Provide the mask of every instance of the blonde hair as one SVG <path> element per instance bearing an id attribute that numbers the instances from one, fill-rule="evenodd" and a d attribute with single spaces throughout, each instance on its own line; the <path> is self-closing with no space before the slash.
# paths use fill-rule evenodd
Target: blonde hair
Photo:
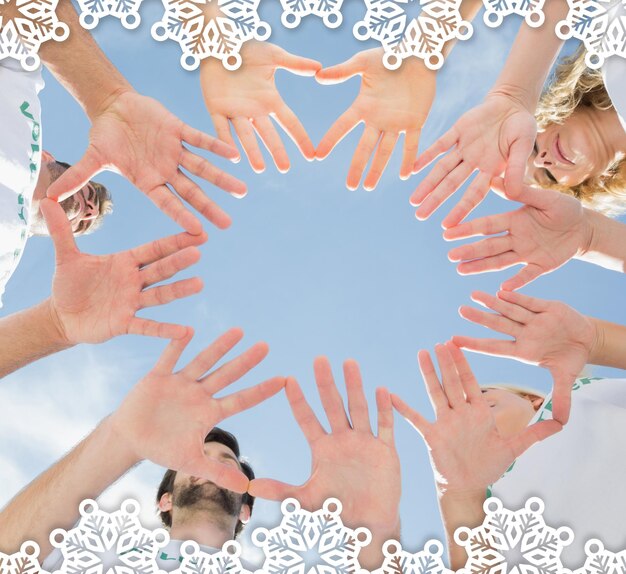
<path id="1" fill-rule="evenodd" d="M 590 107 L 603 111 L 613 109 L 613 105 L 605 88 L 601 70 L 588 69 L 585 62 L 586 52 L 583 45 L 571 57 L 565 58 L 556 70 L 554 80 L 544 92 L 539 102 L 535 115 L 539 129 L 545 128 L 551 124 L 563 124 L 579 106 Z M 626 211 L 626 159 L 621 153 L 618 158 L 610 164 L 602 174 L 590 177 L 579 184 L 571 187 L 560 184 L 545 186 L 578 198 L 585 206 L 610 216 L 615 216 Z"/>
<path id="2" fill-rule="evenodd" d="M 545 400 L 546 394 L 533 388 L 510 384 L 502 383 L 495 384 L 481 385 L 481 389 L 495 389 L 508 391 L 521 397 L 530 400 L 537 398 Z"/>

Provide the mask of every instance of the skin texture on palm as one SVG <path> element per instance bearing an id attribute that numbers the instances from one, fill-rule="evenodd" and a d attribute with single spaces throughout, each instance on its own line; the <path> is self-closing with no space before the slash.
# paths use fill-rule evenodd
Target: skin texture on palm
<path id="1" fill-rule="evenodd" d="M 303 507 L 312 510 L 320 509 L 327 497 L 337 497 L 342 503 L 342 522 L 351 527 L 367 527 L 372 531 L 373 540 L 367 548 L 362 550 L 360 557 L 362 565 L 367 567 L 382 563 L 381 545 L 388 539 L 399 537 L 399 506 L 401 490 L 399 459 L 394 445 L 392 408 L 389 393 L 383 389 L 377 389 L 378 435 L 373 434 L 358 364 L 351 360 L 344 363 L 344 374 L 348 398 L 347 413 L 333 377 L 327 358 L 317 358 L 314 364 L 315 378 L 320 397 L 331 428 L 330 433 L 325 430 L 306 400 L 297 382 L 292 378 L 287 379 L 286 392 L 293 414 L 311 448 L 312 466 L 310 478 L 300 487 L 269 479 L 256 479 L 251 482 L 250 494 L 276 500 L 292 497 L 297 498 Z"/>
<path id="2" fill-rule="evenodd" d="M 319 62 L 291 54 L 279 47 L 266 42 L 247 42 L 242 49 L 243 65 L 236 71 L 225 70 L 221 63 L 211 58 L 204 60 L 201 65 L 200 78 L 205 104 L 214 124 L 218 138 L 234 149 L 236 145 L 230 130 L 231 123 L 254 172 L 265 171 L 265 161 L 257 140 L 257 135 L 269 151 L 278 170 L 285 173 L 290 167 L 290 161 L 281 138 L 272 121 L 273 118 L 293 141 L 306 159 L 313 160 L 315 153 L 314 147 L 302 123 L 281 97 L 276 87 L 275 76 L 277 70 L 283 69 L 300 76 L 313 76 L 322 67 Z"/>
<path id="3" fill-rule="evenodd" d="M 41 201 L 41 210 L 46 220 L 55 247 L 56 265 L 50 300 L 50 310 L 64 341 L 69 345 L 80 343 L 100 343 L 119 335 L 130 334 L 175 338 L 183 336 L 187 327 L 136 317 L 136 312 L 143 308 L 164 304 L 199 292 L 203 288 L 200 278 L 192 278 L 154 287 L 155 284 L 168 279 L 197 262 L 201 255 L 196 246 L 206 242 L 206 235 L 192 235 L 184 233 L 157 240 L 139 247 L 115 254 L 98 256 L 81 253 L 76 245 L 69 222 L 61 206 L 49 198 Z"/>
<path id="4" fill-rule="evenodd" d="M 548 369 L 554 380 L 553 403 L 553 418 L 564 424 L 568 421 L 571 403 L 571 392 L 574 381 L 588 362 L 598 342 L 598 333 L 593 322 L 567 305 L 558 301 L 548 301 L 512 292 L 500 291 L 496 297 L 480 292 L 473 293 L 471 299 L 496 313 L 490 313 L 463 305 L 459 311 L 463 318 L 513 338 L 513 340 L 489 339 L 455 336 L 453 342 L 463 348 L 481 353 L 512 358 Z"/>
<path id="5" fill-rule="evenodd" d="M 385 68 L 382 61 L 383 49 L 373 49 L 360 52 L 343 63 L 320 70 L 316 75 L 316 80 L 322 84 L 335 84 L 344 82 L 357 75 L 361 77 L 361 87 L 357 97 L 348 109 L 338 118 L 325 135 L 318 146 L 316 153 L 318 159 L 325 159 L 345 136 L 361 123 L 365 123 L 365 129 L 355 151 L 346 181 L 348 189 L 357 189 L 371 157 L 372 161 L 362 186 L 367 190 L 373 190 L 378 184 L 401 134 L 404 134 L 403 154 L 400 177 L 406 180 L 410 175 L 418 149 L 421 129 L 428 116 L 436 92 L 436 73 L 428 69 L 421 60 L 413 58 L 405 61 L 399 70 L 390 71 Z"/>
<path id="6" fill-rule="evenodd" d="M 474 172 L 478 172 L 460 200 L 442 221 L 443 228 L 453 227 L 462 221 L 487 195 L 493 179 L 504 174 L 506 187 L 512 192 L 518 192 L 523 180 L 528 159 L 533 149 L 537 128 L 533 115 L 516 99 L 503 94 L 491 93 L 483 103 L 467 112 L 442 136 L 420 155 L 414 166 L 414 172 L 419 172 L 434 161 L 439 160 L 429 173 L 420 183 L 410 198 L 411 205 L 418 206 L 416 217 L 421 220 L 427 219 L 452 195 L 457 191 Z M 447 155 L 438 160 L 442 153 Z"/>

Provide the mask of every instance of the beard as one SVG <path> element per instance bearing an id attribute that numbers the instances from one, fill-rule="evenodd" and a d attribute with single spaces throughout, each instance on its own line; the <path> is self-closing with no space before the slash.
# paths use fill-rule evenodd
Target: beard
<path id="1" fill-rule="evenodd" d="M 181 508 L 186 508 L 192 510 L 198 510 L 203 509 L 213 511 L 219 510 L 230 516 L 238 516 L 241 510 L 242 505 L 243 495 L 221 488 L 210 482 L 201 482 L 188 484 L 175 488 L 172 494 L 172 502 L 174 506 Z"/>

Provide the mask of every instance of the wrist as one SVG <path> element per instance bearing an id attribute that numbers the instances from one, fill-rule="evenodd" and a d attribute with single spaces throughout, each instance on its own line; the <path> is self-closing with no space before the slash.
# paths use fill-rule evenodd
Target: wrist
<path id="1" fill-rule="evenodd" d="M 60 350 L 74 346 L 76 342 L 71 341 L 68 337 L 62 321 L 50 297 L 38 305 L 36 309 L 40 316 L 40 330 L 52 344 Z"/>
<path id="2" fill-rule="evenodd" d="M 497 84 L 489 91 L 485 97 L 485 101 L 496 98 L 505 99 L 517 107 L 522 107 L 534 116 L 537 103 L 537 97 L 534 93 L 523 86 L 519 86 L 511 84 L 506 84 Z"/>
<path id="3" fill-rule="evenodd" d="M 581 238 L 577 253 L 575 257 L 578 258 L 582 258 L 588 253 L 596 251 L 597 235 L 597 213 L 587 208 L 583 208 L 583 216 L 581 222 L 581 230 L 580 234 Z"/>
<path id="4" fill-rule="evenodd" d="M 123 422 L 119 420 L 118 411 L 116 411 L 102 421 L 100 428 L 101 432 L 107 437 L 106 439 L 110 444 L 115 445 L 116 453 L 116 458 L 121 461 L 122 465 L 128 469 L 133 467 L 143 461 L 145 458 L 138 454 L 137 450 L 133 447 L 132 434 L 124 427 Z"/>
<path id="5" fill-rule="evenodd" d="M 85 112 L 92 123 L 116 102 L 122 95 L 129 93 L 136 93 L 130 84 L 124 81 L 109 87 L 104 94 L 100 94 L 91 101 L 84 101 L 83 105 Z"/>
<path id="6" fill-rule="evenodd" d="M 592 341 L 589 350 L 589 355 L 588 362 L 592 364 L 603 364 L 602 359 L 605 347 L 606 335 L 602 322 L 594 318 L 587 318 L 591 326 L 592 332 Z"/>

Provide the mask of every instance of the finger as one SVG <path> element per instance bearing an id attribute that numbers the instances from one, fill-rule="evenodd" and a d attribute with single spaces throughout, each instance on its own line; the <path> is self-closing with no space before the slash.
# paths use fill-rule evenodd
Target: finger
<path id="1" fill-rule="evenodd" d="M 296 75 L 305 76 L 314 76 L 322 68 L 322 64 L 319 61 L 299 56 L 292 54 L 281 48 L 275 47 L 279 49 L 276 52 L 275 60 L 277 67 L 288 70 Z"/>
<path id="2" fill-rule="evenodd" d="M 90 145 L 82 158 L 75 164 L 69 168 L 53 183 L 47 188 L 47 197 L 54 200 L 63 201 L 81 189 L 98 173 L 104 169 L 104 164 L 98 157 L 97 153 Z"/>
<path id="3" fill-rule="evenodd" d="M 358 144 L 352 159 L 346 182 L 348 189 L 355 190 L 358 188 L 364 170 L 379 140 L 380 135 L 379 131 L 372 127 L 366 125 L 365 129 Z"/>
<path id="4" fill-rule="evenodd" d="M 533 319 L 534 314 L 524 307 L 507 301 L 507 300 L 498 296 L 495 297 L 487 293 L 476 291 L 471 294 L 472 300 L 488 308 L 517 323 L 522 325 L 526 324 Z"/>
<path id="5" fill-rule="evenodd" d="M 530 447 L 537 442 L 545 439 L 561 431 L 563 427 L 562 424 L 555 420 L 549 420 L 536 423 L 528 427 L 519 435 L 511 439 L 511 446 L 516 458 L 522 455 Z"/>
<path id="6" fill-rule="evenodd" d="M 507 165 L 505 173 L 505 186 L 507 195 L 510 199 L 514 199 L 523 191 L 524 183 L 527 167 L 528 159 L 532 152 L 536 138 L 534 136 L 518 138 L 514 141 L 509 148 Z"/>
<path id="7" fill-rule="evenodd" d="M 198 456 L 188 462 L 178 470 L 188 475 L 209 480 L 220 487 L 234 492 L 241 493 L 247 492 L 250 482 L 243 472 L 232 465 L 222 463 L 214 459 L 210 459 L 205 456 L 202 447 Z"/>
<path id="8" fill-rule="evenodd" d="M 364 393 L 360 370 L 357 362 L 353 360 L 349 360 L 344 363 L 344 377 L 346 386 L 348 402 L 348 408 L 352 425 L 355 430 L 371 433 L 371 426 L 367 401 Z"/>
<path id="9" fill-rule="evenodd" d="M 511 221 L 511 212 L 483 217 L 469 222 L 460 224 L 445 230 L 443 235 L 444 239 L 448 241 L 468 238 L 478 236 L 488 236 L 498 234 L 509 230 Z"/>
<path id="10" fill-rule="evenodd" d="M 490 313 L 467 306 L 460 306 L 459 313 L 464 319 L 497 332 L 514 337 L 518 337 L 523 326 L 499 314 Z"/>
<path id="11" fill-rule="evenodd" d="M 137 335 L 171 339 L 180 339 L 186 335 L 188 328 L 181 325 L 166 323 L 138 317 L 133 317 L 128 324 L 127 334 L 132 335 Z"/>
<path id="12" fill-rule="evenodd" d="M 433 190 L 452 172 L 462 163 L 462 155 L 455 149 L 439 161 L 431 170 L 426 177 L 422 180 L 413 193 L 410 198 L 410 204 L 414 206 L 420 205 Z M 469 167 L 466 164 L 465 168 Z"/>
<path id="13" fill-rule="evenodd" d="M 382 175 L 388 164 L 399 136 L 399 134 L 395 133 L 385 132 L 382 136 L 375 154 L 367 176 L 364 183 L 364 188 L 369 191 L 375 189 L 379 182 Z"/>
<path id="14" fill-rule="evenodd" d="M 198 246 L 206 242 L 208 237 L 206 233 L 199 235 L 193 235 L 185 232 L 159 239 L 131 249 L 130 253 L 140 267 L 148 265 L 191 246 Z"/>
<path id="15" fill-rule="evenodd" d="M 185 367 L 180 371 L 186 376 L 193 379 L 197 379 L 210 369 L 240 341 L 243 337 L 243 331 L 238 328 L 233 328 L 222 335 L 202 351 Z"/>
<path id="16" fill-rule="evenodd" d="M 554 381 L 552 397 L 552 411 L 553 419 L 564 425 L 568 422 L 571 408 L 571 397 L 572 389 L 575 379 L 571 374 L 557 370 L 551 369 L 552 374 Z"/>
<path id="17" fill-rule="evenodd" d="M 493 179 L 491 183 L 492 189 L 502 197 L 508 199 L 536 207 L 541 210 L 545 209 L 557 198 L 561 192 L 554 190 L 545 189 L 526 185 L 522 185 L 518 192 L 512 193 L 508 192 L 503 178 L 499 177 Z"/>
<path id="18" fill-rule="evenodd" d="M 497 339 L 485 339 L 460 336 L 454 336 L 451 341 L 457 346 L 471 351 L 494 356 L 515 357 L 515 342 Z"/>
<path id="19" fill-rule="evenodd" d="M 56 201 L 44 198 L 40 203 L 40 209 L 48 228 L 49 233 L 54 245 L 57 265 L 61 264 L 79 253 L 79 251 L 74 239 L 70 221 L 68 219 L 63 209 Z"/>
<path id="20" fill-rule="evenodd" d="M 445 393 L 449 404 L 453 409 L 465 406 L 467 402 L 461 384 L 460 378 L 448 349 L 443 345 L 435 345 L 435 353 L 437 357 L 441 374 L 442 386 Z"/>
<path id="21" fill-rule="evenodd" d="M 142 190 L 153 203 L 166 215 L 188 232 L 197 235 L 203 233 L 203 229 L 200 220 L 187 209 L 179 198 L 165 185 L 155 187 L 151 190 Z M 179 189 L 181 189 L 181 182 L 179 182 Z"/>
<path id="22" fill-rule="evenodd" d="M 283 389 L 285 385 L 285 381 L 284 377 L 276 377 L 257 385 L 230 395 L 219 400 L 220 405 L 225 418 L 249 409 L 261 403 L 275 395 Z"/>
<path id="23" fill-rule="evenodd" d="M 288 401 L 295 419 L 303 433 L 308 443 L 312 443 L 322 436 L 326 435 L 325 431 L 314 412 L 306 400 L 300 387 L 294 378 L 287 378 L 285 388 Z"/>
<path id="24" fill-rule="evenodd" d="M 388 390 L 384 388 L 378 388 L 376 391 L 376 395 L 378 426 L 377 435 L 379 439 L 389 446 L 394 447 L 394 427 L 393 410 L 391 396 Z"/>
<path id="25" fill-rule="evenodd" d="M 231 120 L 236 133 L 240 141 L 251 167 L 257 173 L 262 173 L 265 169 L 265 164 L 263 156 L 259 147 L 254 128 L 252 126 L 249 119 L 240 117 L 236 117 Z"/>
<path id="26" fill-rule="evenodd" d="M 231 137 L 227 139 L 231 141 L 218 139 L 208 135 L 203 132 L 183 123 L 182 136 L 182 140 L 194 147 L 201 148 L 227 159 L 235 160 L 239 157 L 239 153 Z"/>
<path id="27" fill-rule="evenodd" d="M 513 241 L 511 236 L 507 234 L 503 236 L 498 236 L 481 240 L 474 243 L 464 245 L 454 248 L 448 252 L 448 256 L 449 260 L 454 262 L 459 261 L 468 261 L 486 258 L 506 253 L 513 250 Z"/>
<path id="28" fill-rule="evenodd" d="M 257 133 L 270 153 L 277 168 L 282 173 L 288 172 L 290 165 L 290 161 L 282 141 L 276 129 L 268 116 L 253 118 L 252 123 Z"/>
<path id="29" fill-rule="evenodd" d="M 182 167 L 193 174 L 239 198 L 245 196 L 247 192 L 247 188 L 245 183 L 213 165 L 207 160 L 183 148 L 181 156 L 180 163 Z M 202 206 L 205 198 L 203 192 L 201 196 L 192 198 L 197 201 L 198 205 Z M 199 207 L 189 197 L 184 198 L 199 211 L 204 211 Z"/>
<path id="30" fill-rule="evenodd" d="M 448 228 L 456 226 L 464 219 L 481 203 L 488 193 L 490 188 L 490 182 L 491 176 L 483 172 L 479 172 L 461 199 L 445 218 L 442 222 L 443 228 Z"/>
<path id="31" fill-rule="evenodd" d="M 427 392 L 436 415 L 439 416 L 439 413 L 450 408 L 447 398 L 442 388 L 436 373 L 435 368 L 430 355 L 427 351 L 421 350 L 418 354 L 418 361 L 422 377 L 426 386 Z"/>
<path id="32" fill-rule="evenodd" d="M 458 374 L 466 397 L 469 402 L 482 400 L 482 390 L 478 384 L 469 364 L 463 352 L 456 345 L 451 342 L 446 343 L 446 348 L 451 356 Z"/>
<path id="33" fill-rule="evenodd" d="M 183 352 L 193 337 L 193 329 L 189 327 L 185 329 L 185 334 L 180 338 L 172 340 L 164 350 L 156 364 L 152 372 L 161 375 L 171 374 Z"/>
<path id="34" fill-rule="evenodd" d="M 227 117 L 220 114 L 212 114 L 211 117 L 218 138 L 236 150 L 236 154 L 228 158 L 237 163 L 240 159 L 240 155 L 231 132 L 230 123 Z"/>
<path id="35" fill-rule="evenodd" d="M 310 161 L 315 158 L 315 148 L 307 132 L 297 116 L 287 105 L 283 103 L 278 108 L 273 117 L 274 117 L 281 127 L 289 136 L 298 148 L 303 156 Z"/>
<path id="36" fill-rule="evenodd" d="M 424 436 L 430 423 L 418 412 L 407 405 L 401 398 L 394 394 L 391 394 L 391 400 L 393 407 L 423 436 Z"/>
<path id="37" fill-rule="evenodd" d="M 281 501 L 290 498 L 297 498 L 298 487 L 272 479 L 259 478 L 251 481 L 248 491 L 251 496 L 271 500 Z"/>
<path id="38" fill-rule="evenodd" d="M 453 127 L 444 134 L 423 152 L 417 159 L 413 167 L 413 173 L 417 173 L 447 151 L 458 142 L 459 135 L 454 125 Z"/>
<path id="39" fill-rule="evenodd" d="M 521 259 L 519 255 L 513 251 L 508 252 L 491 257 L 460 263 L 457 267 L 458 273 L 462 275 L 468 275 L 502 270 L 521 263 Z"/>
<path id="40" fill-rule="evenodd" d="M 178 281 L 170 284 L 149 289 L 144 291 L 140 294 L 139 305 L 139 309 L 154 306 L 167 304 L 175 300 L 187 297 L 200 292 L 203 287 L 203 283 L 201 279 L 197 278 L 191 278 Z"/>
<path id="41" fill-rule="evenodd" d="M 418 152 L 419 146 L 419 141 L 421 130 L 417 129 L 418 130 L 408 130 L 404 136 L 404 141 L 402 162 L 400 172 L 400 178 L 404 180 L 409 178 L 412 173 L 412 169 L 415 162 L 415 158 Z"/>
<path id="42" fill-rule="evenodd" d="M 333 432 L 339 432 L 351 428 L 350 423 L 347 417 L 342 399 L 337 389 L 328 359 L 324 357 L 318 357 L 314 362 L 314 372 L 320 398 Z"/>
<path id="43" fill-rule="evenodd" d="M 264 360 L 269 352 L 269 346 L 263 342 L 259 342 L 234 359 L 221 366 L 215 371 L 203 378 L 199 380 L 209 392 L 212 395 L 217 393 L 229 385 L 238 380 Z"/>
<path id="44" fill-rule="evenodd" d="M 503 291 L 512 292 L 530 283 L 548 271 L 536 264 L 529 263 L 521 269 L 516 275 L 502 283 L 501 288 Z"/>
<path id="45" fill-rule="evenodd" d="M 539 298 L 533 297 L 516 292 L 504 291 L 500 291 L 498 294 L 498 298 L 509 303 L 523 308 L 534 313 L 540 313 L 548 310 L 550 302 Z"/>
<path id="46" fill-rule="evenodd" d="M 362 120 L 357 114 L 352 107 L 351 107 L 338 118 L 323 137 L 318 146 L 315 154 L 316 158 L 321 160 L 327 157 L 346 135 L 352 131 Z"/>
<path id="47" fill-rule="evenodd" d="M 320 69 L 315 75 L 316 79 L 320 84 L 329 85 L 340 83 L 345 81 L 357 75 L 361 74 L 363 70 L 361 52 L 360 52 L 349 59 L 339 64 Z"/>
<path id="48" fill-rule="evenodd" d="M 472 168 L 465 162 L 463 162 L 455 168 L 439 183 L 434 187 L 430 193 L 424 200 L 416 211 L 416 217 L 421 220 L 427 219 L 433 213 L 455 192 L 462 186 L 472 173 Z"/>
<path id="49" fill-rule="evenodd" d="M 143 288 L 147 287 L 170 278 L 182 270 L 187 268 L 196 263 L 200 258 L 200 251 L 195 247 L 188 247 L 184 249 L 157 261 L 142 269 L 139 273 Z"/>

